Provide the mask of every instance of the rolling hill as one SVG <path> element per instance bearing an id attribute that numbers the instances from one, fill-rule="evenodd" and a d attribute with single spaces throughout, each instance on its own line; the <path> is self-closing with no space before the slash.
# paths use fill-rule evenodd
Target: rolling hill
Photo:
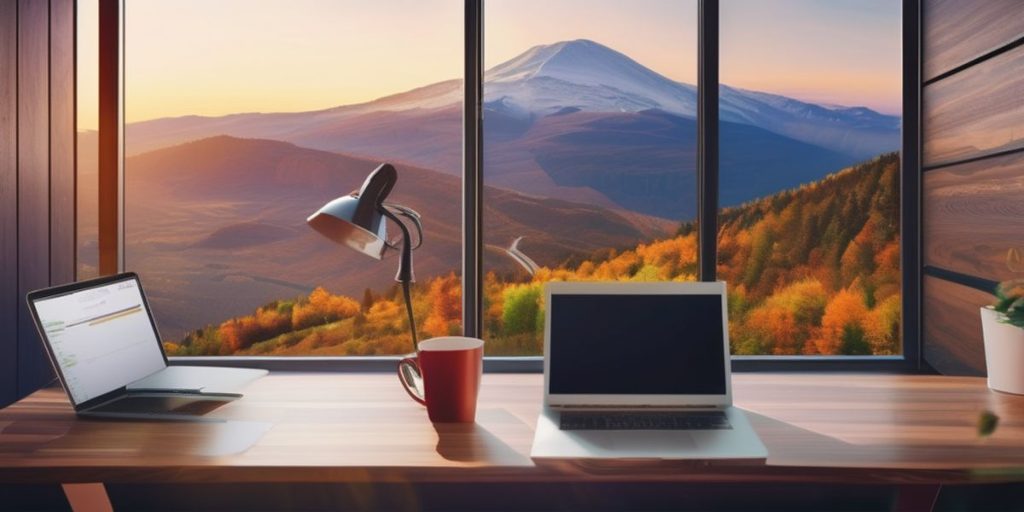
<path id="1" fill-rule="evenodd" d="M 720 220 L 718 273 L 729 285 L 730 340 L 733 354 L 818 355 L 888 355 L 900 353 L 900 310 L 899 155 L 891 152 L 828 176 L 822 180 L 722 211 Z M 182 339 L 168 339 L 169 352 L 182 354 L 307 355 L 375 355 L 403 353 L 411 349 L 399 296 L 383 290 L 364 293 L 361 301 L 320 290 L 304 295 L 295 294 L 274 300 L 246 315 L 198 327 Z M 686 223 L 672 236 L 641 243 L 627 249 L 559 265 L 541 267 L 532 277 L 488 271 L 484 284 L 485 349 L 489 355 L 540 355 L 543 347 L 543 283 L 554 280 L 596 281 L 695 280 L 698 253 L 694 223 Z M 422 338 L 458 332 L 460 287 L 454 273 L 423 281 L 412 298 Z"/>
<path id="2" fill-rule="evenodd" d="M 356 189 L 378 162 L 352 156 L 303 148 L 284 142 L 219 136 L 133 156 L 126 161 L 126 258 L 128 267 L 142 274 L 165 336 L 176 336 L 194 326 L 237 315 L 271 299 L 309 291 L 320 284 L 337 293 L 357 295 L 367 288 L 380 288 L 393 280 L 396 261 L 377 263 L 327 241 L 303 224 L 306 217 L 327 201 Z M 547 266 L 607 248 L 622 248 L 669 233 L 673 225 L 663 220 L 617 210 L 487 188 L 484 218 L 489 268 L 512 273 L 519 266 L 504 250 L 519 236 L 531 257 Z M 417 275 L 424 279 L 458 270 L 461 259 L 461 183 L 458 178 L 413 166 L 399 165 L 400 179 L 390 199 L 418 210 L 424 217 L 425 243 L 415 254 Z"/>

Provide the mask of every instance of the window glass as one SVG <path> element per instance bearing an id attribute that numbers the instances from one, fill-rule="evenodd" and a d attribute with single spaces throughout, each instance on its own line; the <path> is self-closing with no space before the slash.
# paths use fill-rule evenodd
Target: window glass
<path id="1" fill-rule="evenodd" d="M 901 2 L 892 0 L 723 0 L 720 5 L 720 204 L 717 276 L 729 284 L 732 352 L 741 355 L 892 355 L 901 353 L 900 190 L 900 154 L 902 117 Z"/>
<path id="2" fill-rule="evenodd" d="M 169 355 L 376 355 L 405 353 L 412 350 L 402 297 L 394 281 L 397 263 L 394 251 L 381 262 L 323 238 L 305 224 L 305 219 L 329 200 L 352 192 L 381 161 L 395 165 L 400 177 L 389 200 L 415 209 L 423 216 L 424 244 L 415 254 L 417 282 L 413 302 L 422 337 L 461 332 L 460 318 L 463 5 L 459 0 L 378 1 L 276 0 L 253 2 L 246 0 L 152 0 L 125 2 L 125 121 L 126 267 L 140 273 Z"/>
<path id="3" fill-rule="evenodd" d="M 484 187 L 484 333 L 488 355 L 540 355 L 542 351 L 543 283 L 550 280 L 695 280 L 698 250 L 692 223 L 696 215 L 696 116 L 697 0 L 490 0 L 484 3 L 483 165 Z"/>
<path id="4" fill-rule="evenodd" d="M 98 72 L 99 60 L 98 37 L 99 32 L 98 21 L 99 11 L 98 0 L 78 0 L 76 7 L 77 12 L 76 29 L 76 132 L 77 136 L 76 189 L 76 241 L 76 279 L 81 280 L 98 276 L 98 245 Z"/>

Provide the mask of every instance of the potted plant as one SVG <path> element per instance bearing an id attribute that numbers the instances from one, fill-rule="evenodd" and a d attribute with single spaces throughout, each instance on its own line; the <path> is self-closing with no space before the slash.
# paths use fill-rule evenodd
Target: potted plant
<path id="1" fill-rule="evenodd" d="M 1024 394 L 1024 279 L 1015 279 L 999 284 L 996 290 L 996 301 L 994 305 L 980 308 L 989 388 L 999 391 L 1016 394 Z"/>

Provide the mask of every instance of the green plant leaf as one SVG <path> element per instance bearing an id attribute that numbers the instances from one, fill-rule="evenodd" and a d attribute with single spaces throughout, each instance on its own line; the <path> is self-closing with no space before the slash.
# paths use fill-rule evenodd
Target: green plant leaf
<path id="1" fill-rule="evenodd" d="M 977 422 L 977 433 L 979 437 L 987 437 L 993 434 L 998 425 L 999 417 L 988 409 L 979 414 Z"/>

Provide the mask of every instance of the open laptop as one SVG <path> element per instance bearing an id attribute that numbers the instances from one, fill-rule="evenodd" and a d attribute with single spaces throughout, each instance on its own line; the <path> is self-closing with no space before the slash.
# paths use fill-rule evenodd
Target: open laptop
<path id="1" fill-rule="evenodd" d="M 156 419 L 193 419 L 241 396 L 238 390 L 246 384 L 266 374 L 266 370 L 205 367 L 169 366 L 152 314 L 137 275 L 133 273 L 125 273 L 32 292 L 27 295 L 28 305 L 52 364 L 77 414 L 85 416 Z"/>
<path id="2" fill-rule="evenodd" d="M 551 282 L 546 289 L 545 356 L 545 405 L 538 422 L 531 454 L 536 461 L 563 459 L 688 459 L 709 462 L 764 462 L 768 453 L 742 411 L 732 406 L 726 295 L 724 283 L 663 282 L 655 283 L 585 283 Z"/>

